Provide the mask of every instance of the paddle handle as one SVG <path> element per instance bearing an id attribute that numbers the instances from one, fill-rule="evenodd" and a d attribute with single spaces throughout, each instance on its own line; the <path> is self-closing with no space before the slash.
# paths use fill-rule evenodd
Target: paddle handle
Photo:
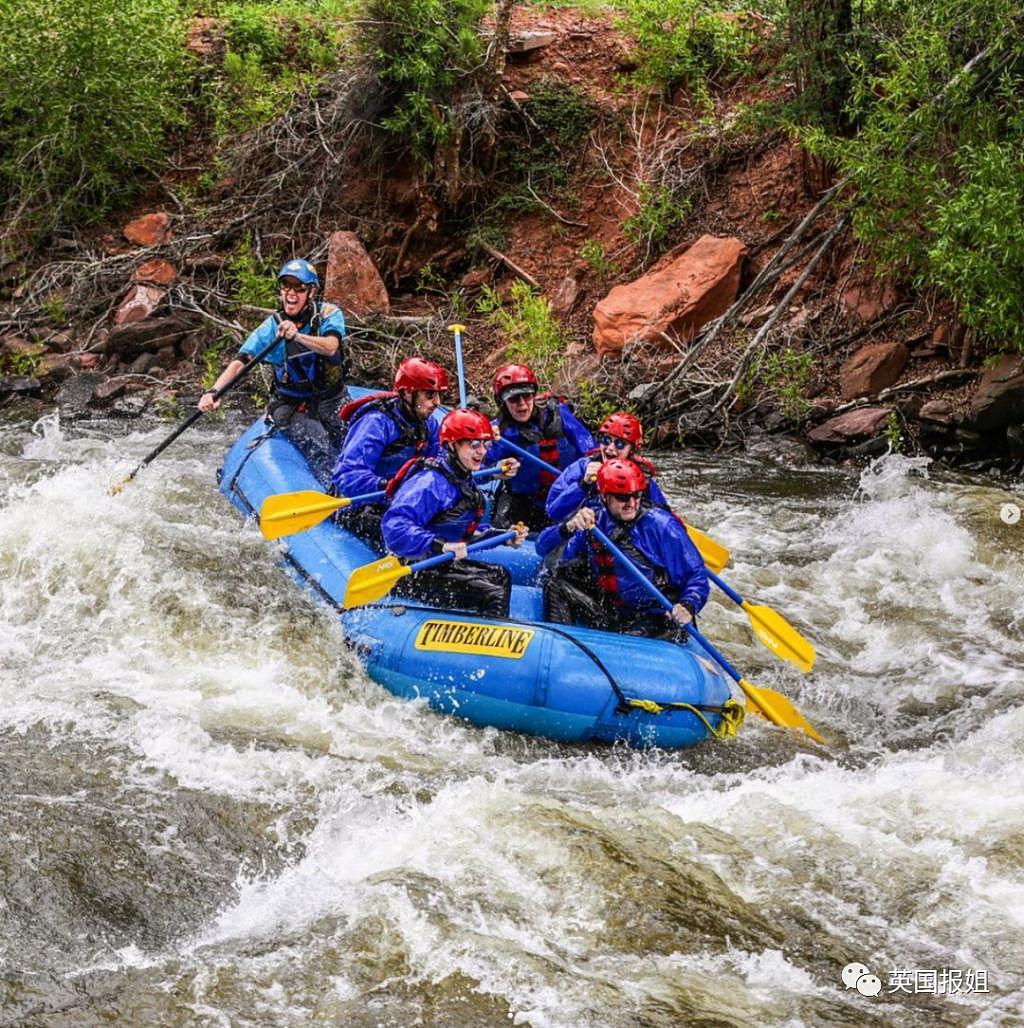
<path id="1" fill-rule="evenodd" d="M 515 538 L 518 533 L 514 530 L 510 530 L 497 536 L 467 545 L 467 554 L 495 547 Z M 413 573 L 454 560 L 455 555 L 450 551 L 415 563 L 409 566 L 409 573 Z"/>
<path id="2" fill-rule="evenodd" d="M 467 404 L 467 396 L 463 360 L 462 336 L 465 326 L 458 324 L 448 326 L 449 331 L 453 332 L 456 360 L 456 367 L 460 400 L 460 407 L 465 408 Z"/>
<path id="3" fill-rule="evenodd" d="M 596 525 L 591 531 L 612 554 L 630 573 L 643 588 L 669 612 L 673 608 L 673 604 L 640 570 L 616 544 Z M 737 683 L 741 682 L 741 677 L 737 670 L 719 653 L 697 628 L 695 622 L 692 621 L 685 626 L 686 630 Z"/>

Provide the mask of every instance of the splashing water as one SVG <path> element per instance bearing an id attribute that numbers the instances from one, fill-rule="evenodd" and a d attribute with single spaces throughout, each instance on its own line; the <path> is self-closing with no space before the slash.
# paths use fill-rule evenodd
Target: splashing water
<path id="1" fill-rule="evenodd" d="M 471 727 L 393 698 L 371 682 L 344 646 L 336 622 L 274 566 L 277 552 L 215 492 L 214 471 L 231 438 L 226 429 L 190 433 L 115 498 L 106 487 L 161 439 L 166 427 L 121 438 L 47 417 L 33 427 L 9 426 L 0 462 L 1 753 L 9 792 L 1 811 L 3 1023 L 393 1024 L 575 1026 L 718 1024 L 1013 1024 L 1024 1001 L 1024 711 L 1022 707 L 1024 531 L 998 522 L 1000 489 L 933 472 L 924 461 L 888 455 L 858 476 L 823 468 L 785 469 L 745 460 L 666 455 L 661 478 L 678 511 L 731 547 L 726 579 L 748 599 L 772 605 L 818 645 L 813 675 L 773 662 L 729 603 L 710 603 L 703 629 L 755 683 L 784 691 L 832 743 L 826 750 L 751 718 L 737 743 L 674 754 L 564 745 Z M 861 962 L 883 982 L 877 997 L 844 985 L 841 970 Z"/>

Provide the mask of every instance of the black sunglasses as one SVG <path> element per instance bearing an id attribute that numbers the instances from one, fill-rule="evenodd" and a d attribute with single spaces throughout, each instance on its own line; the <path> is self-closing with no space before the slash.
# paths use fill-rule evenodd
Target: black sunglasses
<path id="1" fill-rule="evenodd" d="M 614 443 L 616 449 L 620 450 L 625 448 L 631 444 L 628 441 L 620 439 L 609 434 L 602 434 L 597 436 L 597 442 L 601 447 Z"/>
<path id="2" fill-rule="evenodd" d="M 643 495 L 643 490 L 634 492 L 624 493 L 613 492 L 606 494 L 609 496 L 623 503 L 635 500 L 639 500 Z"/>

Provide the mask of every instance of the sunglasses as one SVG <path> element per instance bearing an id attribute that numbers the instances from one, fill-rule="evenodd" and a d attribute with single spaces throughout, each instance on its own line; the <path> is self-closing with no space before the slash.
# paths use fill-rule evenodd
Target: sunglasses
<path id="1" fill-rule="evenodd" d="M 440 399 L 440 391 L 436 389 L 425 389 L 420 391 L 425 399 Z"/>
<path id="2" fill-rule="evenodd" d="M 292 280 L 285 279 L 280 282 L 282 290 L 303 293 L 309 292 L 310 286 L 307 284 Z"/>
<path id="3" fill-rule="evenodd" d="M 477 452 L 488 449 L 491 444 L 490 440 L 471 439 L 462 441 L 468 443 L 470 450 Z"/>
<path id="4" fill-rule="evenodd" d="M 643 491 L 634 491 L 636 492 L 622 493 L 613 492 L 606 495 L 617 500 L 622 503 L 625 503 L 633 501 L 639 501 L 643 495 Z"/>
<path id="5" fill-rule="evenodd" d="M 622 450 L 631 444 L 627 441 L 614 437 L 609 434 L 602 434 L 597 436 L 597 441 L 600 446 L 606 446 L 613 443 L 617 450 Z"/>

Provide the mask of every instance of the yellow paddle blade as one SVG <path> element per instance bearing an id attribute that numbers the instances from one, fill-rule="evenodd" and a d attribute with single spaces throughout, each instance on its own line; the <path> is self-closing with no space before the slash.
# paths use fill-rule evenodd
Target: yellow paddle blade
<path id="1" fill-rule="evenodd" d="M 698 550 L 707 567 L 717 575 L 728 564 L 730 557 L 729 551 L 723 546 L 693 526 L 687 523 L 686 528 L 688 535 Z"/>
<path id="2" fill-rule="evenodd" d="M 401 564 L 397 557 L 392 555 L 362 566 L 353 571 L 348 582 L 342 604 L 345 610 L 370 603 L 385 596 L 400 579 L 411 573 L 411 568 Z"/>
<path id="3" fill-rule="evenodd" d="M 759 713 L 773 723 L 783 727 L 798 728 L 814 740 L 824 745 L 825 740 L 794 706 L 788 698 L 774 690 L 756 687 L 741 677 L 738 683 L 744 692 L 755 713 Z"/>
<path id="4" fill-rule="evenodd" d="M 782 615 L 770 607 L 752 604 L 744 600 L 742 607 L 747 614 L 757 637 L 775 656 L 793 663 L 804 672 L 809 672 L 813 667 L 816 655 L 813 645 L 791 626 Z"/>
<path id="5" fill-rule="evenodd" d="M 265 539 L 271 540 L 306 530 L 318 524 L 335 511 L 349 505 L 351 501 L 344 497 L 334 497 L 312 490 L 307 490 L 268 496 L 262 505 L 259 518 L 260 529 Z"/>

